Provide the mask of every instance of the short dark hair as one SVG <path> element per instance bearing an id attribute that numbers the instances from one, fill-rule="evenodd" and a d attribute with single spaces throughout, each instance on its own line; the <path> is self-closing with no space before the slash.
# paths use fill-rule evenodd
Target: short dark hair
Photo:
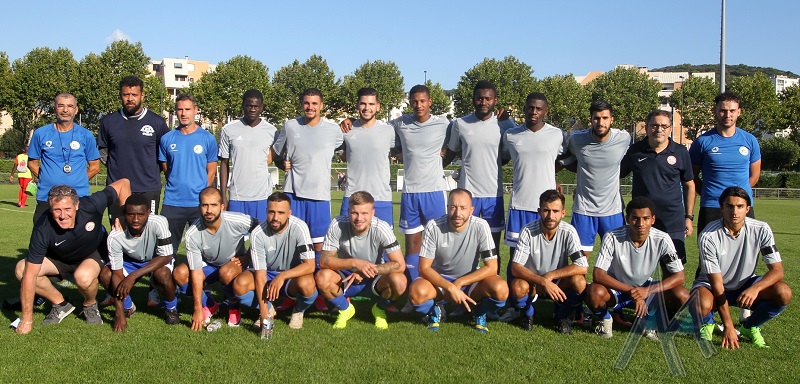
<path id="1" fill-rule="evenodd" d="M 187 100 L 192 102 L 194 106 L 198 106 L 195 98 L 193 95 L 186 93 L 182 93 L 177 96 L 175 100 L 175 102 L 176 106 L 178 102 L 183 101 L 187 101 Z"/>
<path id="2" fill-rule="evenodd" d="M 641 196 L 637 196 L 632 199 L 627 205 L 625 209 L 626 216 L 630 215 L 633 210 L 638 209 L 642 209 L 646 208 L 650 210 L 651 214 L 655 214 L 655 206 L 653 202 L 645 197 Z"/>
<path id="3" fill-rule="evenodd" d="M 366 87 L 359 89 L 357 92 L 357 97 L 359 98 L 363 96 L 375 96 L 377 101 L 378 99 L 379 101 L 379 95 L 378 91 L 374 88 L 370 87 Z"/>
<path id="4" fill-rule="evenodd" d="M 725 200 L 729 197 L 739 197 L 745 199 L 747 203 L 747 206 L 751 206 L 751 198 L 747 191 L 742 188 L 738 186 L 732 186 L 725 189 L 722 193 L 719 198 L 719 203 L 721 208 L 723 205 Z"/>
<path id="5" fill-rule="evenodd" d="M 291 199 L 288 194 L 287 194 L 283 192 L 277 191 L 268 196 L 267 201 L 270 202 L 287 202 L 291 203 Z"/>
<path id="6" fill-rule="evenodd" d="M 497 97 L 497 90 L 495 85 L 493 82 L 486 80 L 479 80 L 475 85 L 473 89 L 473 98 L 479 90 L 489 90 L 493 91 L 495 97 Z"/>
<path id="7" fill-rule="evenodd" d="M 540 196 L 539 201 L 540 206 L 546 203 L 555 202 L 553 201 L 560 200 L 563 209 L 565 206 L 565 196 L 557 190 L 552 189 L 544 191 Z"/>
<path id="8" fill-rule="evenodd" d="M 301 94 L 299 98 L 300 102 L 302 102 L 305 96 L 317 96 L 321 99 L 320 100 L 324 102 L 324 98 L 322 93 L 319 89 L 315 88 L 312 87 L 307 89 Z"/>
<path id="9" fill-rule="evenodd" d="M 261 91 L 254 89 L 249 89 L 243 94 L 242 98 L 242 102 L 245 103 L 247 99 L 254 98 L 262 102 L 263 104 L 263 95 Z"/>
<path id="10" fill-rule="evenodd" d="M 211 186 L 204 188 L 199 194 L 199 202 L 201 202 L 203 197 L 210 195 L 216 195 L 219 199 L 221 203 L 223 200 L 223 196 L 220 190 L 215 187 Z"/>
<path id="11" fill-rule="evenodd" d="M 427 94 L 428 97 L 430 97 L 430 89 L 425 85 L 424 85 L 419 84 L 412 87 L 409 92 L 409 97 L 417 93 L 423 92 L 423 93 Z"/>
<path id="12" fill-rule="evenodd" d="M 670 121 L 670 125 L 672 124 L 672 120 L 669 112 L 662 110 L 657 109 L 650 112 L 645 120 L 646 123 L 648 123 L 653 119 L 658 116 L 662 116 L 668 118 Z"/>
<path id="13" fill-rule="evenodd" d="M 454 194 L 460 193 L 464 193 L 468 195 L 471 201 L 473 197 L 473 195 L 469 190 L 462 188 L 456 188 L 452 190 L 451 190 L 448 196 L 448 200 L 449 202 L 449 197 L 453 195 Z"/>
<path id="14" fill-rule="evenodd" d="M 733 92 L 729 91 L 725 91 L 717 95 L 714 99 L 715 106 L 716 106 L 723 102 L 728 101 L 732 101 L 737 103 L 737 105 L 741 106 L 741 104 L 739 96 Z"/>
<path id="15" fill-rule="evenodd" d="M 532 100 L 539 100 L 544 101 L 546 105 L 549 103 L 545 94 L 540 92 L 532 92 L 526 97 L 525 104 Z"/>
<path id="16" fill-rule="evenodd" d="M 589 110 L 590 114 L 594 114 L 593 113 L 602 111 L 607 110 L 608 110 L 613 118 L 614 114 L 613 108 L 611 104 L 604 100 L 596 100 L 591 103 Z"/>
<path id="17" fill-rule="evenodd" d="M 145 206 L 149 211 L 151 206 L 151 200 L 143 194 L 131 194 L 126 200 L 122 210 L 123 212 L 127 212 L 127 207 L 131 206 Z"/>
<path id="18" fill-rule="evenodd" d="M 144 83 L 139 77 L 130 75 L 132 76 L 127 76 L 121 79 L 119 83 L 119 90 L 121 91 L 123 87 L 139 87 L 142 92 L 144 91 Z"/>

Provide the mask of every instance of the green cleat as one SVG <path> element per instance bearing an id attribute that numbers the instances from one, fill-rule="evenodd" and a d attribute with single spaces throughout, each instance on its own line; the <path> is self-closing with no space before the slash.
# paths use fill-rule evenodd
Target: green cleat
<path id="1" fill-rule="evenodd" d="M 714 324 L 712 323 L 708 323 L 710 324 L 703 324 L 700 328 L 700 333 L 701 339 L 711 342 L 712 340 L 714 328 Z"/>
<path id="2" fill-rule="evenodd" d="M 334 329 L 344 329 L 347 325 L 347 321 L 353 317 L 355 313 L 355 308 L 351 303 L 346 310 L 340 310 L 337 318 L 333 326 Z"/>
<path id="3" fill-rule="evenodd" d="M 752 327 L 748 328 L 740 325 L 739 331 L 742 336 L 750 340 L 752 344 L 753 344 L 759 348 L 769 348 L 764 339 L 761 333 L 760 327 Z"/>
<path id="4" fill-rule="evenodd" d="M 386 312 L 378 307 L 377 304 L 373 305 L 373 306 L 371 311 L 375 319 L 375 327 L 381 330 L 386 330 L 389 328 L 388 323 L 386 317 Z"/>

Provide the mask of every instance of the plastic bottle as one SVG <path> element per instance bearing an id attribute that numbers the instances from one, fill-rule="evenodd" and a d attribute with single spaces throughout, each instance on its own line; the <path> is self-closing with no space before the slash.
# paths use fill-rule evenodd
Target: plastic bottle
<path id="1" fill-rule="evenodd" d="M 222 327 L 222 323 L 218 320 L 216 320 L 207 325 L 206 330 L 209 332 L 213 332 L 220 329 Z"/>
<path id="2" fill-rule="evenodd" d="M 271 311 L 268 311 L 267 317 L 262 320 L 260 336 L 262 340 L 267 340 L 272 338 L 274 326 L 274 319 Z"/>

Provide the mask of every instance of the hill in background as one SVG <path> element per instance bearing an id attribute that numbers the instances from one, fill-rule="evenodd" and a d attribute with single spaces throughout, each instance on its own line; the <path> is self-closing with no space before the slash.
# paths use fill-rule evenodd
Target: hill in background
<path id="1" fill-rule="evenodd" d="M 764 72 L 767 76 L 784 75 L 791 78 L 798 78 L 799 76 L 789 71 L 784 71 L 769 67 L 758 67 L 741 64 L 735 65 L 726 65 L 726 83 L 733 77 L 750 76 L 758 72 Z M 692 65 L 687 63 L 683 64 L 650 69 L 650 71 L 669 72 L 715 72 L 718 80 L 719 75 L 719 64 L 712 64 Z"/>

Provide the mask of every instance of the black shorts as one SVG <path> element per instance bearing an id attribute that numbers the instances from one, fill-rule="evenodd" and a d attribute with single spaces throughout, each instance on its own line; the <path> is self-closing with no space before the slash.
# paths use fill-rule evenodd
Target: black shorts
<path id="1" fill-rule="evenodd" d="M 95 251 L 82 260 L 74 264 L 68 264 L 58 260 L 47 257 L 45 258 L 53 264 L 58 272 L 57 276 L 50 276 L 52 281 L 54 277 L 59 281 L 72 276 L 77 268 L 86 260 L 89 259 L 96 261 L 101 268 L 105 265 L 105 264 L 99 252 Z"/>

